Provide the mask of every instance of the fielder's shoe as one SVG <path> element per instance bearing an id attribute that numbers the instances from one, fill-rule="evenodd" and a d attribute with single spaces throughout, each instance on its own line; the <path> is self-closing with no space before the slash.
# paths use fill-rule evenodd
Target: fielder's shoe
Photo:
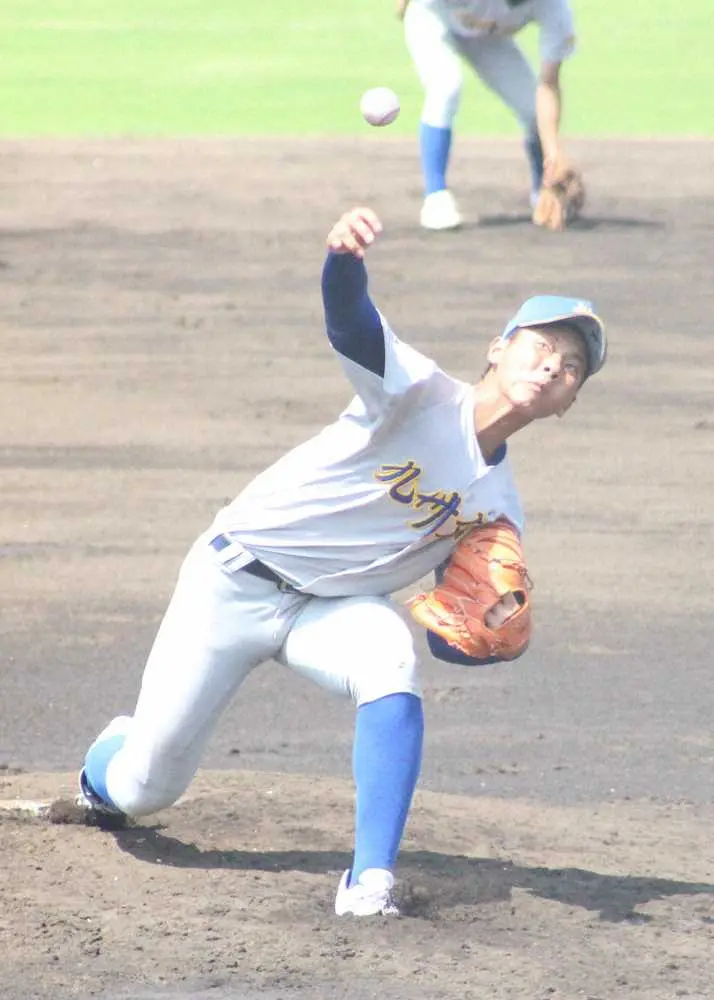
<path id="1" fill-rule="evenodd" d="M 435 231 L 457 229 L 462 223 L 462 218 L 453 195 L 449 190 L 445 189 L 430 194 L 425 198 L 420 215 L 420 223 L 423 228 Z"/>
<path id="2" fill-rule="evenodd" d="M 382 915 L 387 916 L 400 916 L 400 911 L 392 896 L 394 878 L 391 872 L 383 869 L 372 868 L 364 871 L 354 885 L 348 887 L 350 871 L 344 871 L 337 893 L 335 903 L 335 913 L 339 916 L 347 915 L 362 916 Z"/>

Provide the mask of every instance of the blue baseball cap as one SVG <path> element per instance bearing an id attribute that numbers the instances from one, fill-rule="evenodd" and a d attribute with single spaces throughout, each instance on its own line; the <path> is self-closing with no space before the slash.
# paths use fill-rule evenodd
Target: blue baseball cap
<path id="1" fill-rule="evenodd" d="M 517 329 L 524 327 L 535 327 L 562 322 L 566 322 L 580 334 L 586 346 L 588 358 L 588 367 L 586 378 L 603 368 L 607 353 L 607 342 L 604 323 L 596 314 L 592 303 L 586 300 L 550 295 L 539 295 L 527 299 L 506 326 L 501 336 L 502 341 L 509 339 Z"/>

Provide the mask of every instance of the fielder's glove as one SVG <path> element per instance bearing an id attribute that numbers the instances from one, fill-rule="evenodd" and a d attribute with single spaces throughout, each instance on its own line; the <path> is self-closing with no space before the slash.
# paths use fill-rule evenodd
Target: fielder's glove
<path id="1" fill-rule="evenodd" d="M 525 651 L 531 635 L 531 612 L 529 594 L 532 587 L 526 568 L 520 539 L 513 525 L 503 517 L 488 525 L 474 530 L 456 546 L 441 580 L 431 591 L 423 592 L 408 600 L 406 605 L 415 619 L 468 657 L 479 659 L 513 660 Z"/>
<path id="2" fill-rule="evenodd" d="M 575 219 L 580 215 L 585 201 L 585 190 L 582 174 L 575 166 L 563 159 L 556 164 L 541 187 L 533 210 L 532 219 L 535 224 L 554 231 L 563 231 Z"/>

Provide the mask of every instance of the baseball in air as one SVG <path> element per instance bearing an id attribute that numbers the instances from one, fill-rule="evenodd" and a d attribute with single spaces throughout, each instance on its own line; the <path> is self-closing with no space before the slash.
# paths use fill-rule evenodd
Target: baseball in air
<path id="1" fill-rule="evenodd" d="M 400 111 L 400 102 L 396 93 L 388 87 L 376 87 L 365 92 L 361 98 L 360 109 L 363 117 L 371 126 L 385 126 L 393 122 L 397 117 Z"/>

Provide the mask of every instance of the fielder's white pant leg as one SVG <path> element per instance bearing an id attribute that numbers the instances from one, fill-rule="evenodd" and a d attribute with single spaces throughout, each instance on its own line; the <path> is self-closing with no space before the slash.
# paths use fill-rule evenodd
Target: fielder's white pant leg
<path id="1" fill-rule="evenodd" d="M 220 716 L 246 676 L 258 664 L 271 658 L 280 648 L 293 619 L 307 599 L 298 595 L 283 595 L 273 585 L 243 572 L 226 573 L 215 559 L 205 540 L 201 540 L 191 549 L 181 569 L 176 588 L 148 658 L 134 715 L 126 724 L 127 740 L 109 763 L 106 776 L 107 791 L 113 803 L 131 816 L 146 815 L 171 805 L 185 791 L 197 769 L 206 744 Z"/>
<path id="2" fill-rule="evenodd" d="M 406 45 L 424 89 L 424 100 L 421 118 L 422 123 L 438 128 L 451 128 L 460 104 L 463 81 L 461 59 L 446 23 L 435 9 L 423 7 L 420 3 L 410 3 L 404 16 L 404 28 Z"/>
<path id="3" fill-rule="evenodd" d="M 526 132 L 531 130 L 535 121 L 537 77 L 527 58 L 512 38 L 488 36 L 471 38 L 459 38 L 458 45 L 463 56 L 485 85 L 500 97 L 503 102 L 510 108 Z"/>
<path id="4" fill-rule="evenodd" d="M 282 663 L 326 689 L 351 698 L 359 705 L 396 693 L 420 694 L 413 637 L 396 604 L 387 598 L 359 597 L 329 599 L 313 597 L 298 614 L 277 658 Z"/>

